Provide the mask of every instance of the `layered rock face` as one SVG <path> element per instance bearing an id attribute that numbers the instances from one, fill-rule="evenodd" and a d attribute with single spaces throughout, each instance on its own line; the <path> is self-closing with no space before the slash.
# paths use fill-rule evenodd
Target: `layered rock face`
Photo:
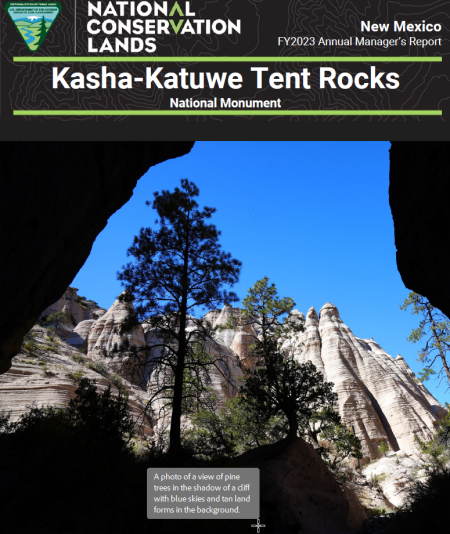
<path id="1" fill-rule="evenodd" d="M 120 330 L 128 315 L 134 311 L 132 302 L 122 301 L 119 298 L 101 318 L 89 325 L 84 326 L 88 321 L 81 322 L 76 328 L 83 326 L 84 330 L 88 330 L 87 341 L 87 355 L 94 360 L 99 360 L 106 364 L 113 370 L 120 373 L 133 383 L 145 388 L 150 392 L 155 386 L 155 382 L 152 376 L 152 360 L 161 356 L 160 340 L 156 331 L 147 325 L 140 325 L 131 331 L 120 334 Z M 210 370 L 211 386 L 217 394 L 219 408 L 224 406 L 227 399 L 235 395 L 238 388 L 238 377 L 243 374 L 236 354 L 228 347 L 218 342 L 211 340 L 205 349 L 217 360 L 217 366 L 211 366 Z M 127 363 L 126 357 L 119 355 L 111 359 L 104 357 L 104 352 L 111 353 L 114 349 L 128 345 L 132 346 L 136 349 L 140 357 L 139 367 L 135 366 L 136 361 Z M 217 315 L 225 325 L 228 320 L 228 311 L 225 309 L 225 313 Z M 186 330 L 195 329 L 195 319 L 190 319 Z M 230 337 L 227 330 L 223 331 Z"/>
<path id="2" fill-rule="evenodd" d="M 302 363 L 310 359 L 323 374 L 326 380 L 334 383 L 334 389 L 338 394 L 338 409 L 344 423 L 349 427 L 353 425 L 362 442 L 365 461 L 381 457 L 377 449 L 382 440 L 388 443 L 393 451 L 402 450 L 409 454 L 416 451 L 414 435 L 426 441 L 431 438 L 438 420 L 446 411 L 423 385 L 414 383 L 414 375 L 401 356 L 394 360 L 374 341 L 357 338 L 343 322 L 336 307 L 328 302 L 321 308 L 319 320 L 313 308 L 309 310 L 305 325 L 306 331 L 299 335 L 293 348 L 296 359 Z"/>
<path id="3" fill-rule="evenodd" d="M 151 166 L 188 153 L 193 146 L 193 142 L 136 142 L 122 143 L 92 142 L 80 143 L 58 142 L 34 143 L 29 142 L 13 143 L 2 142 L 0 146 L 0 270 L 0 285 L 3 291 L 0 306 L 0 373 L 9 369 L 12 357 L 20 351 L 23 337 L 37 320 L 41 312 L 61 296 L 86 260 L 96 237 L 105 226 L 109 217 L 128 201 L 138 180 Z"/>
<path id="4" fill-rule="evenodd" d="M 309 309 L 305 320 L 301 312 L 294 312 L 288 320 L 304 323 L 304 331 L 285 343 L 284 348 L 290 351 L 300 363 L 311 360 L 327 381 L 333 382 L 338 396 L 338 410 L 344 423 L 355 430 L 362 443 L 364 457 L 362 463 L 379 458 L 378 446 L 383 441 L 389 444 L 391 450 L 412 454 L 416 452 L 414 436 L 426 441 L 431 438 L 438 420 L 445 414 L 445 410 L 423 385 L 416 383 L 414 374 L 400 355 L 395 359 L 390 356 L 373 340 L 357 338 L 341 319 L 334 304 L 327 303 L 320 309 L 320 318 L 313 307 Z M 112 373 L 117 373 L 144 392 L 150 393 L 155 385 L 152 375 L 152 360 L 160 354 L 158 333 L 147 326 L 140 325 L 130 332 L 119 333 L 127 317 L 133 310 L 133 303 L 118 299 L 101 318 L 82 321 L 78 324 L 67 341 L 72 345 L 86 347 L 88 360 L 101 362 Z M 253 327 L 241 319 L 239 309 L 226 306 L 220 311 L 215 310 L 206 314 L 213 326 L 222 326 L 216 332 L 217 340 L 208 342 L 207 351 L 218 360 L 218 368 L 210 367 L 211 386 L 217 394 L 219 407 L 223 407 L 227 399 L 235 395 L 239 385 L 238 379 L 251 365 L 250 347 L 258 336 Z M 140 357 L 139 368 L 135 367 L 136 359 L 130 359 L 126 350 L 114 357 L 105 358 L 105 354 L 129 344 L 135 348 Z M 190 318 L 187 329 L 196 330 L 195 319 Z"/>
<path id="5" fill-rule="evenodd" d="M 400 355 L 395 359 L 390 356 L 373 340 L 358 339 L 343 322 L 336 307 L 327 302 L 320 311 L 320 319 L 313 307 L 308 310 L 305 321 L 301 312 L 294 310 L 288 320 L 304 323 L 304 331 L 285 342 L 283 347 L 291 352 L 301 364 L 310 359 L 328 382 L 334 382 L 334 389 L 338 394 L 338 410 L 344 423 L 355 430 L 362 443 L 364 457 L 361 464 L 380 457 L 378 447 L 383 440 L 394 451 L 402 450 L 409 454 L 416 453 L 414 436 L 426 441 L 432 437 L 438 420 L 445 415 L 445 410 L 423 385 L 416 383 L 414 374 Z M 231 317 L 235 318 L 236 328 L 219 329 L 216 335 L 218 341 L 231 349 L 239 359 L 242 370 L 252 365 L 248 358 L 250 347 L 257 335 L 251 326 L 239 327 L 239 309 L 225 306 L 219 315 L 216 311 L 210 313 L 215 327 L 229 325 Z"/>
<path id="6" fill-rule="evenodd" d="M 314 308 L 309 309 L 305 320 L 300 312 L 294 312 L 289 320 L 305 322 L 305 331 L 285 343 L 284 348 L 290 350 L 300 363 L 311 360 L 327 381 L 333 382 L 338 396 L 338 410 L 344 423 L 349 427 L 353 427 L 363 446 L 363 464 L 380 457 L 378 447 L 382 441 L 388 443 L 392 451 L 401 450 L 408 454 L 416 453 L 414 436 L 426 441 L 431 438 L 438 420 L 445 414 L 445 410 L 423 385 L 415 382 L 415 376 L 402 357 L 392 358 L 372 339 L 358 339 L 343 322 L 336 307 L 327 302 L 321 309 L 319 318 Z M 220 367 L 211 371 L 212 386 L 217 393 L 220 406 L 224 405 L 226 399 L 235 394 L 238 386 L 238 377 L 253 364 L 249 357 L 250 348 L 257 336 L 253 327 L 241 319 L 239 309 L 226 305 L 221 311 L 215 310 L 206 315 L 214 327 L 221 327 L 216 332 L 216 342 L 211 342 L 207 348 L 209 353 L 221 359 Z M 159 343 L 157 332 L 141 326 L 129 333 L 119 334 L 120 328 L 128 314 L 133 311 L 132 303 L 117 300 L 104 316 L 85 328 L 89 330 L 87 341 L 88 356 L 93 359 L 104 359 L 103 350 L 109 351 L 125 342 L 135 346 L 143 354 L 147 354 L 147 365 L 139 380 L 148 379 L 147 387 L 151 389 L 151 360 L 159 354 L 158 349 L 151 349 Z M 231 387 L 223 378 L 228 372 L 231 379 Z M 191 319 L 189 328 L 195 328 L 195 319 Z"/>
<path id="7" fill-rule="evenodd" d="M 37 407 L 52 406 L 65 406 L 73 399 L 80 379 L 84 377 L 95 381 L 97 389 L 101 394 L 110 384 L 114 395 L 118 394 L 117 385 L 118 381 L 114 379 L 115 375 L 107 371 L 106 366 L 96 368 L 91 359 L 82 356 L 79 351 L 58 338 L 53 342 L 49 343 L 46 330 L 36 325 L 31 332 L 36 344 L 31 348 L 24 350 L 15 357 L 11 369 L 6 373 L 0 375 L 0 412 L 11 413 L 11 420 L 16 421 L 29 410 L 34 403 Z M 140 423 L 145 434 L 150 436 L 154 433 L 151 424 L 143 413 L 143 409 L 147 400 L 145 392 L 125 379 L 121 378 L 120 383 L 122 388 L 126 389 L 129 396 L 128 407 L 133 418 Z"/>

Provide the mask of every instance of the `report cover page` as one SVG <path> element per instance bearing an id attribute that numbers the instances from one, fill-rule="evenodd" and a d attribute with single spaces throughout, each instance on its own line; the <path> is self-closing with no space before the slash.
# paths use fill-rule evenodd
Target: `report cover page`
<path id="1" fill-rule="evenodd" d="M 441 127 L 449 112 L 450 79 L 448 61 L 450 45 L 448 4 L 442 0 L 432 1 L 387 2 L 380 0 L 345 1 L 249 0 L 211 1 L 67 0 L 59 2 L 14 2 L 1 0 L 1 121 L 124 121 L 253 122 L 257 131 L 258 124 L 270 122 L 384 122 L 387 126 L 395 122 L 422 123 L 424 132 Z"/>
<path id="2" fill-rule="evenodd" d="M 449 249 L 450 143 L 416 142 L 184 142 L 0 142 L 0 529 L 5 534 L 447 534 L 450 485 L 450 285 L 448 281 Z"/>

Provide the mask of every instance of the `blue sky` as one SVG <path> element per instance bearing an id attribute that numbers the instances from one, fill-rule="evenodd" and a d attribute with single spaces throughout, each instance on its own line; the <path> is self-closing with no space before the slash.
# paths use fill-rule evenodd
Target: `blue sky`
<path id="1" fill-rule="evenodd" d="M 416 361 L 418 347 L 405 341 L 412 328 L 417 326 L 418 317 L 400 310 L 399 306 L 408 294 L 396 267 L 393 223 L 389 205 L 389 142 L 197 142 L 189 155 L 154 166 L 137 184 L 132 199 L 111 217 L 106 228 L 96 239 L 91 254 L 71 285 L 79 288 L 79 293 L 108 309 L 122 289 L 115 274 L 128 259 L 125 253 L 141 227 L 154 225 L 155 214 L 144 202 L 153 198 L 153 191 L 175 188 L 183 177 L 192 180 L 200 188 L 199 205 L 218 208 L 211 221 L 222 231 L 221 243 L 224 249 L 243 262 L 240 282 L 234 288 L 241 299 L 258 279 L 267 276 L 276 284 L 280 295 L 293 297 L 298 309 L 305 313 L 313 305 L 317 311 L 328 301 L 337 306 L 342 319 L 359 338 L 373 338 L 393 357 L 400 353 L 416 373 L 422 368 Z M 436 389 L 437 382 L 432 379 L 425 384 L 441 403 L 450 401 L 444 382 Z"/>

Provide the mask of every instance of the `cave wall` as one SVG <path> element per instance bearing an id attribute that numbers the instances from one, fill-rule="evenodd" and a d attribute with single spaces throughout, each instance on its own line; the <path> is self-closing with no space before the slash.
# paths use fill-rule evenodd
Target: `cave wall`
<path id="1" fill-rule="evenodd" d="M 86 260 L 96 237 L 106 225 L 108 218 L 128 201 L 138 180 L 151 166 L 188 153 L 193 146 L 193 142 L 154 142 L 112 143 L 100 142 L 78 143 L 60 142 L 28 143 L 2 142 L 0 149 L 0 374 L 10 368 L 12 358 L 20 349 L 24 335 L 35 322 L 41 312 L 62 295 Z"/>
<path id="2" fill-rule="evenodd" d="M 390 151 L 390 173 L 389 200 L 394 223 L 397 264 L 399 272 L 406 287 L 428 298 L 431 303 L 450 317 L 449 251 L 450 231 L 450 142 L 393 142 Z"/>

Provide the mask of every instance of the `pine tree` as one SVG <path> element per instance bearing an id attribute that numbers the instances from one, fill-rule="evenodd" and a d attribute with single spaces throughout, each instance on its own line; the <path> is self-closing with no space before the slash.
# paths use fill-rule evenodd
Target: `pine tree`
<path id="1" fill-rule="evenodd" d="M 291 439 L 301 436 L 311 443 L 331 466 L 335 467 L 346 457 L 350 455 L 361 459 L 361 443 L 342 422 L 340 416 L 335 410 L 338 398 L 332 390 L 334 383 L 324 381 L 322 373 L 309 361 L 302 364 L 296 360 L 293 349 L 298 343 L 297 334 L 304 330 L 303 321 L 290 314 L 295 304 L 292 298 L 279 298 L 275 284 L 269 285 L 267 276 L 256 283 L 249 291 L 243 302 L 244 314 L 258 331 L 258 336 L 250 351 L 250 356 L 255 363 L 254 368 L 249 370 L 245 381 L 240 390 L 241 395 L 263 421 L 280 416 L 285 418 L 287 436 Z"/>
<path id="2" fill-rule="evenodd" d="M 419 356 L 419 361 L 426 364 L 419 376 L 419 381 L 423 382 L 429 379 L 430 376 L 437 374 L 434 368 L 440 360 L 442 365 L 437 372 L 439 377 L 445 372 L 450 387 L 450 371 L 447 359 L 447 354 L 450 348 L 450 320 L 441 312 L 436 308 L 424 297 L 414 292 L 410 292 L 400 309 L 405 310 L 412 306 L 411 314 L 421 315 L 422 319 L 419 324 L 418 328 L 414 329 L 407 339 L 413 343 L 424 342 L 422 349 L 418 352 Z"/>
<path id="3" fill-rule="evenodd" d="M 156 339 L 151 359 L 152 373 L 161 379 L 155 395 L 159 395 L 164 405 L 171 407 L 171 416 L 169 454 L 175 458 L 181 455 L 181 418 L 187 398 L 199 400 L 204 387 L 204 379 L 208 377 L 208 370 L 214 365 L 219 369 L 218 362 L 204 350 L 207 343 L 212 342 L 210 325 L 203 319 L 194 318 L 197 308 L 212 309 L 224 302 L 231 303 L 238 299 L 235 293 L 224 291 L 223 286 L 236 284 L 240 273 L 241 262 L 221 250 L 219 239 L 221 232 L 212 224 L 205 223 L 215 213 L 215 208 L 205 207 L 201 211 L 195 199 L 200 193 L 194 182 L 183 179 L 180 187 L 171 192 L 166 190 L 154 193 L 153 208 L 158 212 L 157 229 L 142 228 L 127 253 L 135 259 L 127 264 L 118 275 L 134 301 L 136 313 L 134 321 L 146 321 L 153 330 Z"/>

